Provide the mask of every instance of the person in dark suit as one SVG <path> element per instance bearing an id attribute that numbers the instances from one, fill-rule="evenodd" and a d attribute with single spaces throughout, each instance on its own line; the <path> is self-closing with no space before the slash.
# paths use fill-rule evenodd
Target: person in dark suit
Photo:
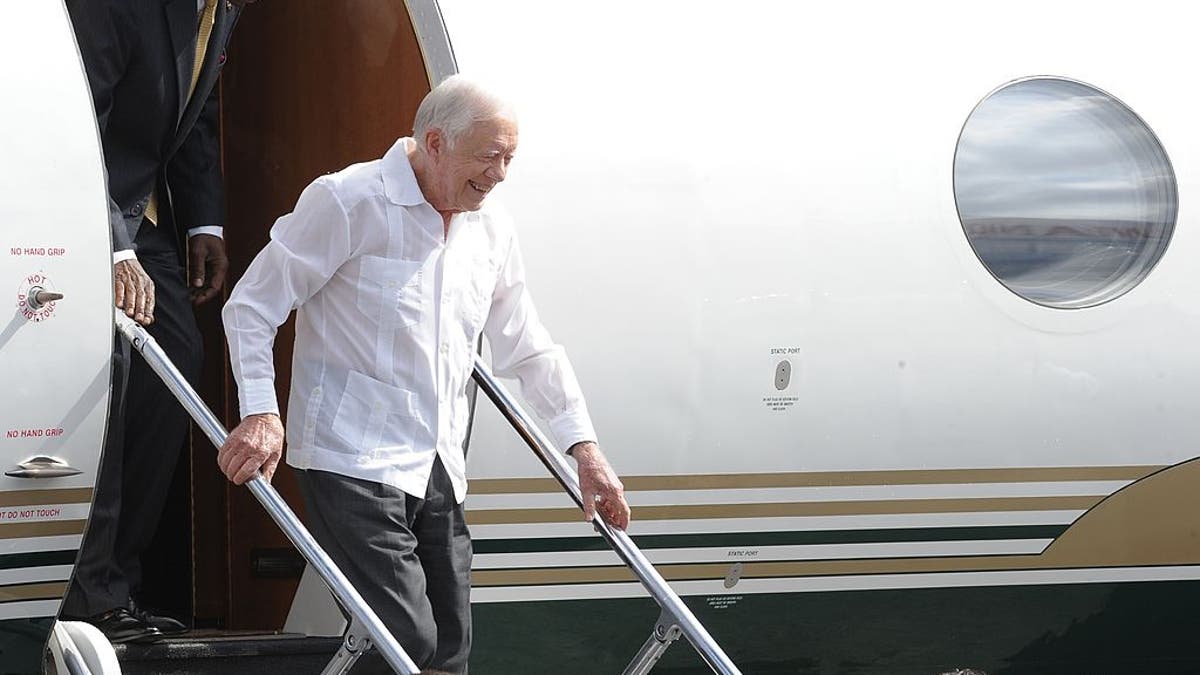
<path id="1" fill-rule="evenodd" d="M 148 329 L 182 373 L 194 383 L 199 376 L 202 343 L 191 307 L 216 297 L 223 286 L 228 265 L 221 236 L 224 213 L 215 83 L 225 60 L 225 48 L 243 5 L 252 0 L 66 0 L 94 101 L 106 165 L 114 259 L 115 305 Z M 64 618 L 87 621 L 99 627 L 112 642 L 151 641 L 186 628 L 174 618 L 147 613 L 136 602 L 141 576 L 140 556 L 154 536 L 188 426 L 188 416 L 147 364 L 119 338 L 114 359 L 114 390 L 109 427 L 91 515 L 76 569 L 61 612 Z"/>

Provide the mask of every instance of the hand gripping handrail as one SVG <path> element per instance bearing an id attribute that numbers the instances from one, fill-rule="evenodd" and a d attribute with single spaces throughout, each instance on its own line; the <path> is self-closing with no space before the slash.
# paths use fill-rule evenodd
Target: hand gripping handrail
<path id="1" fill-rule="evenodd" d="M 381 621 L 319 545 L 271 485 L 259 474 L 245 484 L 322 579 L 340 603 L 351 615 L 362 628 L 390 666 L 401 675 L 417 675 L 419 670 Z M 147 331 L 119 310 L 115 310 L 116 325 L 119 332 L 142 356 L 147 363 L 158 375 L 213 444 L 220 448 L 229 434 Z"/>
<path id="2" fill-rule="evenodd" d="M 677 628 L 687 638 L 713 671 L 722 675 L 741 675 L 739 670 L 625 532 L 612 527 L 600 516 L 593 520 L 594 527 L 638 577 L 642 584 L 661 607 L 662 613 L 650 638 L 625 673 L 646 673 L 675 637 L 672 629 Z M 499 384 L 482 358 L 476 354 L 474 362 L 474 379 L 525 442 L 577 504 L 583 508 L 578 478 L 574 470 L 510 394 Z"/>

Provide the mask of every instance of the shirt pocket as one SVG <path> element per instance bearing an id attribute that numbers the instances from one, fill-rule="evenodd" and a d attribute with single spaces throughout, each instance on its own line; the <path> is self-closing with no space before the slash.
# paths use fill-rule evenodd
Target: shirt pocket
<path id="1" fill-rule="evenodd" d="M 402 260 L 378 256 L 363 256 L 359 258 L 360 264 L 360 279 L 357 291 L 357 304 L 363 312 L 376 319 L 381 327 L 401 326 L 410 327 L 420 322 L 423 305 L 421 289 L 422 262 Z"/>
<path id="2" fill-rule="evenodd" d="M 411 452 L 414 438 L 423 426 L 414 393 L 388 384 L 354 371 L 350 371 L 334 419 L 331 431 L 351 453 L 375 456 L 381 453 Z"/>

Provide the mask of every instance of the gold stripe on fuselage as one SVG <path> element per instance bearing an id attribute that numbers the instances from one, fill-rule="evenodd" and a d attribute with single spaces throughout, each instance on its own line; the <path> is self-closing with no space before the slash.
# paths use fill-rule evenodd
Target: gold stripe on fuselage
<path id="1" fill-rule="evenodd" d="M 742 579 L 921 573 L 997 571 L 1023 569 L 1041 569 L 1059 567 L 1042 560 L 1036 555 L 987 556 L 813 561 L 744 562 L 738 576 Z M 508 586 L 635 582 L 636 578 L 627 567 L 615 565 L 565 568 L 542 568 L 472 571 L 472 584 L 476 586 Z M 720 580 L 730 572 L 732 563 L 716 563 L 674 564 L 657 565 L 656 569 L 668 581 Z"/>
<path id="2" fill-rule="evenodd" d="M 25 490 L 0 491 L 0 507 L 57 505 L 70 504 L 91 503 L 93 492 L 93 488 L 72 488 L 68 489 Z"/>
<path id="3" fill-rule="evenodd" d="M 0 539 L 11 539 L 71 535 L 79 535 L 83 533 L 86 522 L 85 520 L 60 520 L 56 521 L 40 521 L 0 524 Z"/>
<path id="4" fill-rule="evenodd" d="M 0 602 L 8 602 L 59 599 L 66 593 L 67 581 L 58 582 L 50 582 L 4 586 L 0 586 Z"/>
<path id="5" fill-rule="evenodd" d="M 640 476 L 621 477 L 626 491 L 649 491 L 863 486 L 884 485 L 923 485 L 1101 481 L 1128 481 L 1137 480 L 1166 467 L 1157 465 L 1082 467 L 990 468 L 986 469 L 910 469 L 887 471 L 848 471 Z M 563 491 L 553 478 L 513 478 L 509 479 L 472 479 L 469 490 L 475 494 L 508 494 L 557 493 Z"/>

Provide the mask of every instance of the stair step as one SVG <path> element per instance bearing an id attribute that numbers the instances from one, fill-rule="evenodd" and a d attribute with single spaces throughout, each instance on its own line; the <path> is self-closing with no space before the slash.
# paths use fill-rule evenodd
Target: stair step
<path id="1" fill-rule="evenodd" d="M 195 631 L 151 644 L 124 644 L 114 646 L 124 675 L 256 675 L 320 673 L 341 646 L 341 637 L 310 637 L 298 634 L 276 633 L 239 633 L 208 631 Z"/>

